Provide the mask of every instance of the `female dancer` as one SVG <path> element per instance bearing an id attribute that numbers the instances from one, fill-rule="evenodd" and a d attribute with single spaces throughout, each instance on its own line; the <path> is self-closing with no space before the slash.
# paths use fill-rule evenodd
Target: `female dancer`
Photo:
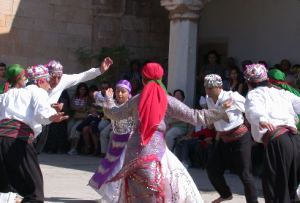
<path id="1" fill-rule="evenodd" d="M 120 196 L 117 202 L 140 202 L 147 203 L 176 202 L 199 203 L 203 202 L 198 190 L 190 175 L 181 163 L 168 149 L 164 139 L 164 135 L 166 127 L 165 120 L 169 116 L 182 121 L 190 123 L 194 125 L 205 124 L 210 124 L 223 118 L 228 119 L 225 113 L 217 110 L 195 110 L 191 109 L 176 99 L 167 95 L 166 90 L 161 81 L 163 74 L 163 70 L 159 63 L 147 63 L 143 68 L 142 72 L 144 87 L 141 94 L 135 97 L 122 106 L 117 107 L 113 105 L 114 103 L 112 98 L 113 94 L 111 89 L 107 91 L 107 108 L 103 108 L 106 116 L 113 120 L 121 120 L 129 117 L 133 117 L 133 131 L 128 141 L 125 155 L 124 166 L 117 175 L 110 180 L 111 182 L 121 180 Z"/>
<path id="2" fill-rule="evenodd" d="M 95 173 L 89 182 L 89 185 L 94 189 L 102 196 L 102 200 L 112 203 L 117 202 L 119 197 L 120 191 L 120 187 L 121 181 L 118 181 L 106 183 L 106 181 L 110 179 L 116 175 L 121 169 L 123 165 L 125 155 L 126 145 L 132 131 L 133 123 L 132 116 L 118 121 L 111 120 L 113 132 L 105 158 L 101 160 L 100 164 Z M 116 88 L 116 100 L 114 104 L 116 106 L 121 106 L 126 103 L 131 96 L 131 85 L 129 81 L 125 80 L 122 80 L 117 83 Z M 101 106 L 104 104 L 101 102 L 102 98 L 101 93 L 96 93 L 96 103 Z"/>

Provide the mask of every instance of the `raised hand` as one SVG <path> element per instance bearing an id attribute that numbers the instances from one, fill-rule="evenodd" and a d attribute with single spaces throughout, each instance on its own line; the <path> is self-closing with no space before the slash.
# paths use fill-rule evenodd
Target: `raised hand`
<path id="1" fill-rule="evenodd" d="M 113 61 L 110 57 L 106 57 L 102 62 L 100 66 L 100 70 L 102 74 L 103 73 L 108 70 L 113 63 Z"/>
<path id="2" fill-rule="evenodd" d="M 106 96 L 110 98 L 112 98 L 114 95 L 113 89 L 112 88 L 108 88 L 106 91 Z"/>
<path id="3" fill-rule="evenodd" d="M 65 115 L 64 116 L 64 112 L 60 112 L 55 114 L 51 116 L 50 116 L 49 120 L 52 122 L 57 122 L 55 123 L 63 121 L 69 118 L 69 116 Z"/>

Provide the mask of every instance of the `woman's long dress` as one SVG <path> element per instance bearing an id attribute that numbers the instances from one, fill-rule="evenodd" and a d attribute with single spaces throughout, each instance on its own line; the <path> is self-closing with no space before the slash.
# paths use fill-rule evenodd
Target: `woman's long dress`
<path id="1" fill-rule="evenodd" d="M 105 114 L 112 120 L 119 120 L 131 117 L 133 118 L 133 133 L 128 141 L 125 156 L 124 165 L 117 175 L 108 182 L 121 181 L 119 198 L 117 202 L 124 203 L 128 202 L 141 203 L 158 203 L 163 202 L 170 203 L 174 202 L 179 203 L 199 203 L 203 202 L 199 192 L 193 180 L 186 169 L 181 163 L 168 149 L 164 139 L 164 135 L 166 128 L 165 120 L 169 116 L 194 125 L 205 124 L 210 124 L 225 117 L 225 114 L 217 111 L 199 110 L 195 110 L 191 109 L 173 97 L 168 96 L 168 105 L 166 117 L 159 125 L 157 130 L 153 135 L 149 142 L 146 146 L 141 145 L 141 137 L 138 130 L 139 125 L 138 112 L 139 94 L 124 105 L 120 107 L 113 107 L 113 99 L 108 99 L 109 107 L 104 109 Z"/>

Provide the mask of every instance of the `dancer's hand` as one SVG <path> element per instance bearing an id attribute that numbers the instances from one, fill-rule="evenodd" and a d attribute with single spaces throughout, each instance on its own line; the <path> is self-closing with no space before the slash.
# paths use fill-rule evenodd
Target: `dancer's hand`
<path id="1" fill-rule="evenodd" d="M 223 109 L 227 109 L 231 107 L 233 103 L 233 101 L 231 98 L 222 103 L 222 105 Z"/>
<path id="2" fill-rule="evenodd" d="M 113 98 L 114 94 L 114 93 L 112 88 L 108 88 L 106 91 L 106 97 L 111 98 Z"/>
<path id="3" fill-rule="evenodd" d="M 101 73 L 103 73 L 108 70 L 113 63 L 113 61 L 110 57 L 106 57 L 102 62 L 100 68 Z"/>
<path id="4" fill-rule="evenodd" d="M 276 129 L 274 125 L 270 123 L 266 122 L 259 122 L 259 128 L 260 130 L 267 129 L 269 131 L 274 131 Z"/>
<path id="5" fill-rule="evenodd" d="M 62 111 L 64 104 L 65 103 L 55 103 L 50 106 L 53 108 L 58 112 Z"/>
<path id="6" fill-rule="evenodd" d="M 69 118 L 69 116 L 65 115 L 64 116 L 64 112 L 60 112 L 56 114 L 55 114 L 51 116 L 50 116 L 49 120 L 52 122 L 57 122 L 55 123 L 63 121 Z"/>

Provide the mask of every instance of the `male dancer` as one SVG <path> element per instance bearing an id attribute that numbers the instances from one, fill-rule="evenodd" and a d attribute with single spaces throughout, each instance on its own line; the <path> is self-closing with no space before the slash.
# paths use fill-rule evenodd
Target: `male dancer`
<path id="1" fill-rule="evenodd" d="M 212 156 L 208 161 L 207 172 L 211 183 L 221 196 L 212 202 L 214 203 L 218 203 L 223 201 L 232 199 L 232 194 L 224 178 L 224 172 L 227 167 L 229 167 L 237 173 L 243 184 L 247 203 L 253 203 L 258 202 L 257 198 L 255 182 L 251 172 L 251 157 L 252 139 L 247 127 L 244 124 L 243 112 L 245 111 L 244 103 L 246 99 L 237 92 L 225 91 L 222 88 L 222 79 L 219 75 L 211 74 L 204 77 L 204 85 L 207 96 L 207 103 L 208 109 L 221 109 L 224 105 L 230 101 L 231 105 L 226 111 L 229 118 L 229 123 L 222 120 L 214 122 L 214 126 L 220 139 L 217 142 Z"/>
<path id="2" fill-rule="evenodd" d="M 62 92 L 66 89 L 76 85 L 81 82 L 84 82 L 95 78 L 99 76 L 109 69 L 109 68 L 113 63 L 112 58 L 106 57 L 102 62 L 99 68 L 92 68 L 87 71 L 77 74 L 67 75 L 69 74 L 63 74 L 63 67 L 61 63 L 57 61 L 53 60 L 49 62 L 46 66 L 49 69 L 50 79 L 49 83 L 52 89 L 49 91 L 49 101 L 53 108 L 62 109 L 62 105 L 57 103 L 60 96 Z M 38 141 L 36 145 L 36 149 L 38 153 L 42 152 L 42 151 L 47 140 L 48 134 L 48 126 L 44 126 L 42 133 L 39 137 Z"/>
<path id="3" fill-rule="evenodd" d="M 43 181 L 42 174 L 39 165 L 36 152 L 32 144 L 37 135 L 41 132 L 41 124 L 47 125 L 52 122 L 59 122 L 69 118 L 61 113 L 57 113 L 50 105 L 48 101 L 49 97 L 47 91 L 50 87 L 48 80 L 49 78 L 48 70 L 42 65 L 32 67 L 27 70 L 26 74 L 22 66 L 15 64 L 9 67 L 6 74 L 8 81 L 13 81 L 13 87 L 0 96 L 0 172 L 1 176 L 0 181 L 0 192 L 5 193 L 13 191 L 25 197 L 22 202 L 29 203 L 44 202 Z M 26 75 L 27 75 L 34 85 L 31 84 L 33 91 L 23 88 L 26 82 Z"/>
<path id="4" fill-rule="evenodd" d="M 296 197 L 296 193 L 297 187 L 300 182 L 300 137 L 297 132 L 296 125 L 297 114 L 300 114 L 300 98 L 293 94 L 284 90 L 280 90 L 269 85 L 267 71 L 263 64 L 253 64 L 247 65 L 244 74 L 246 80 L 250 91 L 247 96 L 245 106 L 246 117 L 251 125 L 251 130 L 253 138 L 256 142 L 264 143 L 265 147 L 264 162 L 262 181 L 263 191 L 266 203 L 284 203 L 297 202 Z"/>

